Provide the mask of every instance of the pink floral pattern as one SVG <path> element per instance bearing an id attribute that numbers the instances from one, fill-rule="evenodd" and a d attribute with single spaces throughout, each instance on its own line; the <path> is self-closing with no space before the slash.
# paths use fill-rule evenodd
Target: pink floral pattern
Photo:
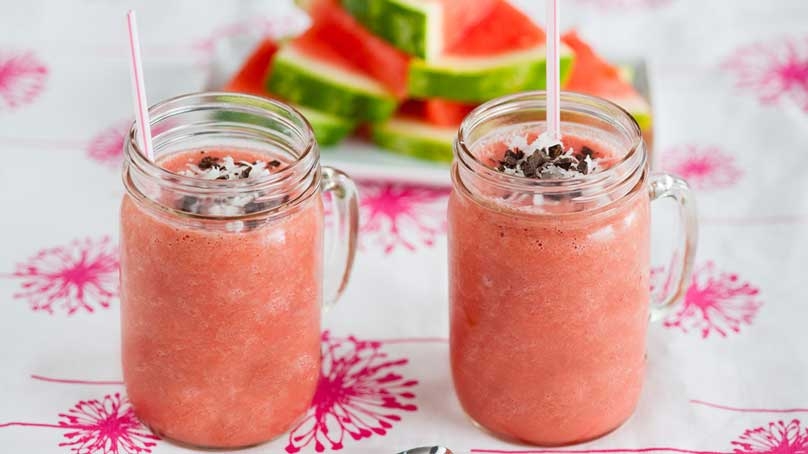
<path id="1" fill-rule="evenodd" d="M 113 395 L 107 395 L 101 400 L 81 401 L 67 412 L 59 415 L 61 419 L 59 425 L 73 430 L 64 434 L 68 441 L 62 442 L 58 446 L 67 446 L 74 454 L 93 454 L 97 453 L 116 454 L 151 453 L 151 448 L 156 445 L 158 438 L 147 430 L 137 418 L 127 400 L 117 393 Z"/>
<path id="2" fill-rule="evenodd" d="M 759 427 L 747 430 L 735 441 L 731 442 L 733 452 L 710 451 L 686 449 L 666 446 L 659 447 L 595 449 L 543 449 L 511 451 L 507 450 L 471 449 L 471 453 L 506 454 L 510 453 L 531 454 L 601 454 L 670 452 L 680 454 L 808 454 L 808 428 L 802 427 L 799 420 L 794 419 L 788 423 L 781 421 L 770 422 L 767 427 Z"/>
<path id="3" fill-rule="evenodd" d="M 735 162 L 735 157 L 714 146 L 706 146 L 689 145 L 672 148 L 661 155 L 661 165 L 663 170 L 676 174 L 686 179 L 691 186 L 700 190 L 707 190 L 725 188 L 735 185 L 742 177 L 744 173 Z"/>
<path id="4" fill-rule="evenodd" d="M 48 67 L 37 58 L 33 52 L 14 53 L 0 52 L 0 111 L 7 109 L 11 110 L 34 101 L 44 88 L 48 77 Z"/>
<path id="5" fill-rule="evenodd" d="M 87 147 L 86 151 L 89 158 L 101 164 L 117 169 L 121 164 L 125 137 L 131 126 L 132 120 L 125 120 L 108 127 L 92 138 Z"/>
<path id="6" fill-rule="evenodd" d="M 380 342 L 359 340 L 353 337 L 344 339 L 334 338 L 327 331 L 323 336 L 323 362 L 319 383 L 311 408 L 303 420 L 292 429 L 286 448 L 287 453 L 295 453 L 312 444 L 316 452 L 343 449 L 347 437 L 355 441 L 374 436 L 384 436 L 401 418 L 400 413 L 417 411 L 417 407 L 412 401 L 416 396 L 411 390 L 419 381 L 406 378 L 397 370 L 408 363 L 407 359 L 390 359 L 383 350 Z"/>
<path id="7" fill-rule="evenodd" d="M 794 419 L 787 423 L 782 421 L 770 422 L 767 427 L 760 427 L 745 431 L 737 440 L 732 442 L 735 454 L 808 454 L 808 428 L 802 427 L 799 420 Z"/>
<path id="8" fill-rule="evenodd" d="M 18 264 L 15 271 L 7 277 L 20 280 L 20 290 L 12 296 L 16 299 L 26 300 L 33 311 L 43 311 L 53 315 L 55 310 L 63 311 L 68 315 L 72 315 L 81 310 L 92 313 L 97 308 L 108 308 L 113 300 L 118 296 L 118 273 L 119 265 L 116 246 L 106 236 L 99 240 L 87 239 L 73 241 L 68 245 L 43 249 L 27 260 Z"/>
<path id="9" fill-rule="evenodd" d="M 785 99 L 793 100 L 802 110 L 808 112 L 808 36 L 800 38 L 787 38 L 780 41 L 759 43 L 740 48 L 724 62 L 723 68 L 734 75 L 737 88 L 758 97 L 762 104 L 767 105 L 776 104 Z"/>
<path id="10" fill-rule="evenodd" d="M 360 186 L 361 213 L 360 218 L 360 238 L 364 246 L 379 246 L 387 255 L 398 248 L 413 251 L 421 247 L 432 247 L 437 237 L 446 232 L 446 208 L 448 189 L 417 186 L 405 184 L 381 182 L 363 182 Z"/>
<path id="11" fill-rule="evenodd" d="M 684 332 L 698 331 L 702 338 L 707 338 L 712 334 L 725 337 L 731 333 L 739 333 L 743 325 L 750 325 L 762 304 L 758 297 L 760 290 L 747 282 L 743 282 L 737 274 L 719 271 L 713 262 L 709 261 L 696 268 L 693 274 L 693 281 L 686 292 L 682 307 L 664 321 L 664 327 L 677 328 Z M 652 274 L 652 292 L 662 285 L 664 294 L 670 284 L 669 274 L 660 269 L 653 269 Z"/>
<path id="12" fill-rule="evenodd" d="M 68 448 L 71 454 L 149 454 L 159 438 L 151 433 L 140 423 L 127 399 L 118 393 L 104 396 L 101 400 L 80 401 L 65 413 L 59 413 L 59 424 L 49 424 L 18 422 L 0 423 L 0 428 L 16 426 L 21 427 L 33 427 L 59 429 L 65 431 L 63 436 L 67 441 L 60 442 L 58 446 Z"/>

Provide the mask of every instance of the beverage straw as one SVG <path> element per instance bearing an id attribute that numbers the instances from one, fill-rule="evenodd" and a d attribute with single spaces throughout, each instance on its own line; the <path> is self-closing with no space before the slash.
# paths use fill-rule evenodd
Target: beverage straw
<path id="1" fill-rule="evenodd" d="M 560 128 L 560 83 L 559 52 L 560 44 L 559 21 L 559 0 L 546 0 L 546 27 L 547 31 L 546 46 L 546 80 L 547 102 L 546 116 L 547 120 L 547 133 L 552 141 L 560 141 L 561 137 Z"/>
<path id="2" fill-rule="evenodd" d="M 136 20 L 135 11 L 130 9 L 127 15 L 131 62 L 131 71 L 136 121 L 140 134 L 140 138 L 139 142 L 142 152 L 146 158 L 153 162 L 154 158 L 150 123 L 143 76 L 141 53 Z"/>

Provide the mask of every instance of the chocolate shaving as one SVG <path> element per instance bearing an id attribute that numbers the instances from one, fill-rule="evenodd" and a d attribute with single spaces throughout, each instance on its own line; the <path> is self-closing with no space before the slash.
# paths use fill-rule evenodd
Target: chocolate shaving
<path id="1" fill-rule="evenodd" d="M 180 207 L 181 211 L 188 212 L 195 212 L 199 205 L 199 199 L 193 196 L 183 196 L 181 200 Z"/>
<path id="2" fill-rule="evenodd" d="M 563 153 L 563 148 L 560 144 L 557 144 L 550 146 L 547 151 L 548 154 L 551 159 L 555 159 L 562 155 Z"/>
<path id="3" fill-rule="evenodd" d="M 507 149 L 504 154 L 502 160 L 498 162 L 497 170 L 508 174 L 540 179 L 564 178 L 573 177 L 577 174 L 587 175 L 595 170 L 597 166 L 593 158 L 595 151 L 585 145 L 580 152 L 574 152 L 570 149 L 566 153 L 561 144 L 554 144 L 548 147 L 536 149 L 532 153 L 527 154 L 518 148 Z"/>
<path id="4" fill-rule="evenodd" d="M 577 170 L 585 175 L 589 173 L 589 166 L 586 160 L 584 159 L 585 160 L 580 160 L 577 167 Z"/>
<path id="5" fill-rule="evenodd" d="M 219 159 L 218 157 L 205 156 L 199 161 L 198 167 L 202 170 L 207 170 L 214 167 L 218 168 L 220 167 L 218 163 Z"/>
<path id="6" fill-rule="evenodd" d="M 565 170 L 570 170 L 573 166 L 578 164 L 576 159 L 573 157 L 561 157 L 555 161 L 555 165 Z"/>
<path id="7" fill-rule="evenodd" d="M 272 160 L 267 164 L 268 166 L 273 168 L 281 166 L 281 162 L 278 160 Z"/>
<path id="8" fill-rule="evenodd" d="M 525 175 L 527 177 L 531 178 L 535 177 L 539 169 L 546 161 L 541 153 L 534 153 L 529 156 L 520 164 L 520 168 Z"/>
<path id="9" fill-rule="evenodd" d="M 502 166 L 513 169 L 517 167 L 518 161 L 524 158 L 524 154 L 521 150 L 517 149 L 513 151 L 509 149 L 504 153 L 504 159 L 501 163 Z"/>

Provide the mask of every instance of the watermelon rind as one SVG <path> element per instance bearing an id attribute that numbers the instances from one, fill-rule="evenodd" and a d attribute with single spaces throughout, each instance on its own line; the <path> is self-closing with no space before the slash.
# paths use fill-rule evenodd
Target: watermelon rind
<path id="1" fill-rule="evenodd" d="M 452 162 L 452 145 L 457 133 L 457 128 L 451 127 L 439 127 L 413 118 L 401 117 L 395 117 L 385 122 L 371 125 L 371 138 L 374 143 L 387 151 L 420 159 L 438 162 Z"/>
<path id="2" fill-rule="evenodd" d="M 351 71 L 329 62 L 320 60 L 303 53 L 290 44 L 281 49 L 275 57 L 272 70 L 266 84 L 268 91 L 277 94 L 284 99 L 296 104 L 340 117 L 360 121 L 381 121 L 391 117 L 397 106 L 397 99 L 378 82 L 358 72 Z"/>
<path id="3" fill-rule="evenodd" d="M 432 2 L 420 0 L 342 0 L 342 6 L 347 11 L 359 22 L 373 33 L 399 49 L 411 55 L 424 59 L 429 60 L 439 55 L 443 48 L 443 10 L 439 2 Z"/>
<path id="4" fill-rule="evenodd" d="M 647 101 L 639 95 L 635 96 L 629 97 L 607 97 L 607 99 L 620 106 L 634 117 L 643 132 L 651 129 L 653 124 L 651 108 Z"/>
<path id="5" fill-rule="evenodd" d="M 610 100 L 621 106 L 633 116 L 639 125 L 642 131 L 648 131 L 653 127 L 651 107 L 646 98 L 640 94 L 635 97 L 612 97 Z M 631 84 L 641 93 L 643 92 L 642 88 L 637 84 L 636 78 L 638 77 L 636 65 L 625 65 L 618 65 L 618 70 L 620 78 Z"/>
<path id="6" fill-rule="evenodd" d="M 354 130 L 356 126 L 356 122 L 312 109 L 290 103 L 286 103 L 295 109 L 306 118 L 312 128 L 315 138 L 320 146 L 328 146 L 337 144 Z M 278 129 L 287 127 L 269 118 L 248 112 L 228 111 L 223 111 L 216 114 L 217 120 L 254 124 L 271 129 Z M 261 106 L 261 101 L 235 96 L 222 95 L 219 99 L 227 102 L 253 106 Z"/>
<path id="7" fill-rule="evenodd" d="M 523 91 L 544 89 L 546 85 L 546 69 L 545 46 L 541 45 L 529 49 L 499 54 L 495 56 L 477 57 L 443 56 L 432 61 L 416 59 L 411 63 L 408 82 L 408 94 L 415 99 L 438 98 L 470 103 L 482 102 L 501 96 Z M 560 59 L 561 82 L 564 83 L 569 75 L 574 59 L 574 55 L 569 48 L 563 47 Z"/>
<path id="8" fill-rule="evenodd" d="M 354 130 L 356 126 L 356 122 L 348 119 L 342 118 L 306 107 L 293 105 L 309 122 L 314 132 L 316 140 L 320 146 L 331 146 L 340 142 Z"/>

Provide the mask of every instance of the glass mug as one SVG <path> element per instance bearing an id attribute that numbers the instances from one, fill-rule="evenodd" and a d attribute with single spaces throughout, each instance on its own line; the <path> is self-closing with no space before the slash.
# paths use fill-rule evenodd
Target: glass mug
<path id="1" fill-rule="evenodd" d="M 157 434 L 184 444 L 202 447 L 228 448 L 255 445 L 281 435 L 306 411 L 316 389 L 320 371 L 320 311 L 324 293 L 327 304 L 337 299 L 347 283 L 356 248 L 358 214 L 357 195 L 353 181 L 335 169 L 320 166 L 319 151 L 309 124 L 299 113 L 285 104 L 257 97 L 230 93 L 199 93 L 167 100 L 150 108 L 156 164 L 143 157 L 135 141 L 136 125 L 131 128 L 125 146 L 123 180 L 127 191 L 121 205 L 121 283 L 122 363 L 127 393 L 139 418 Z M 176 174 L 161 167 L 173 157 L 214 151 L 247 153 L 256 160 L 277 161 L 278 169 L 267 176 L 238 180 L 206 180 Z M 336 241 L 327 262 L 323 263 L 324 210 L 322 193 L 328 192 L 336 215 L 333 226 Z M 238 213 L 227 208 L 235 202 L 243 207 Z"/>
<path id="2" fill-rule="evenodd" d="M 610 151 L 613 164 L 605 170 L 568 179 L 542 180 L 507 175 L 487 165 L 484 150 L 495 150 L 499 134 L 534 135 L 545 129 L 546 97 L 542 91 L 503 97 L 480 106 L 463 121 L 454 146 L 453 185 L 448 214 L 451 367 L 456 393 L 465 412 L 479 425 L 497 435 L 539 445 L 566 445 L 600 437 L 621 425 L 632 414 L 640 394 L 646 360 L 645 340 L 648 320 L 658 318 L 681 298 L 690 274 L 697 238 L 695 206 L 686 182 L 666 174 L 648 174 L 647 154 L 639 127 L 627 112 L 606 100 L 573 93 L 561 93 L 562 136 L 597 150 Z M 681 225 L 672 290 L 650 306 L 650 201 L 670 197 L 678 203 Z"/>

